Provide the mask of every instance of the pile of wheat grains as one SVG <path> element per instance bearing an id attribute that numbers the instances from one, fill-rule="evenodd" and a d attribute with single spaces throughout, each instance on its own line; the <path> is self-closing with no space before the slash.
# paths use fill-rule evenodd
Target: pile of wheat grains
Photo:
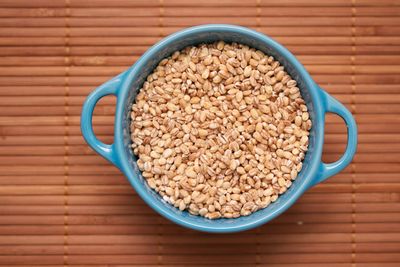
<path id="1" fill-rule="evenodd" d="M 221 42 L 188 47 L 161 61 L 153 73 L 148 76 L 132 107 L 131 116 L 131 135 L 133 152 L 138 156 L 138 165 L 149 186 L 161 195 L 163 199 L 181 210 L 188 210 L 191 214 L 204 216 L 210 219 L 223 218 L 235 218 L 248 215 L 266 207 L 288 189 L 302 168 L 302 162 L 308 147 L 309 131 L 312 125 L 307 108 L 295 81 L 285 71 L 283 66 L 272 57 L 245 45 L 235 43 L 229 44 Z"/>

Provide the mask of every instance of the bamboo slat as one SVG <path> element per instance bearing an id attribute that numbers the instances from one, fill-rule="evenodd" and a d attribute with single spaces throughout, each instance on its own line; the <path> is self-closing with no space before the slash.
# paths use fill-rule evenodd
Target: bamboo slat
<path id="1" fill-rule="evenodd" d="M 83 2 L 73 0 L 75 1 L 71 1 L 71 6 L 76 7 L 90 7 L 94 6 L 103 7 L 130 7 L 128 6 L 139 7 L 143 6 L 150 7 L 158 7 L 160 3 L 156 0 L 147 1 L 141 0 L 137 0 L 134 2 L 126 0 L 121 0 L 113 1 L 113 3 L 103 0 L 90 0 Z M 261 6 L 267 5 L 268 6 L 293 6 L 294 3 L 297 6 L 326 6 L 330 7 L 335 6 L 351 6 L 350 2 L 343 0 L 330 0 L 322 2 L 317 2 L 310 0 L 301 0 L 299 1 L 287 0 L 276 2 L 269 0 L 263 0 L 258 4 Z M 171 0 L 164 4 L 167 6 L 177 7 L 186 6 L 203 6 L 210 7 L 243 6 L 256 7 L 256 2 L 243 3 L 242 1 L 234 0 L 228 0 L 218 1 L 214 0 L 210 1 L 206 4 L 201 2 L 190 2 L 182 0 Z M 33 2 L 26 0 L 14 1 L 10 0 L 2 1 L 1 7 L 27 7 L 31 8 L 38 7 L 57 7 L 59 8 L 66 7 L 62 1 L 55 1 L 41 0 Z M 377 6 L 400 5 L 395 2 L 390 0 L 381 1 L 375 0 L 361 0 L 356 3 L 356 7 L 367 6 Z"/>
<path id="2" fill-rule="evenodd" d="M 74 66 L 130 66 L 136 61 L 137 57 L 127 56 L 96 56 L 92 57 L 88 56 L 73 56 L 72 61 Z M 65 62 L 63 61 L 63 57 L 59 56 L 55 57 L 40 57 L 28 56 L 24 57 L 28 62 L 21 62 L 21 57 L 15 56 L 14 57 L 8 56 L 4 56 L 0 62 L 1 66 L 64 66 Z M 322 55 L 318 56 L 310 55 L 297 56 L 301 62 L 307 66 L 311 65 L 326 66 L 339 65 L 348 64 L 352 61 L 346 56 L 334 56 Z M 390 66 L 398 64 L 399 56 L 386 56 L 372 55 L 370 56 L 363 56 L 357 57 L 356 65 L 369 65 L 371 61 L 381 61 Z"/>

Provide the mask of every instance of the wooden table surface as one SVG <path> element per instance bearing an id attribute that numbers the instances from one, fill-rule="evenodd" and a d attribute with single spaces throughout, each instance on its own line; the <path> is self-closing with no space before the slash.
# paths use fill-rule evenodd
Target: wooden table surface
<path id="1" fill-rule="evenodd" d="M 280 266 L 293 267 L 310 266 L 347 267 L 400 266 L 400 0 L 280 0 L 210 0 L 206 1 L 164 0 L 0 0 L 0 266 L 7 266 L 207 266 Z M 306 67 L 319 84 L 345 104 L 354 115 L 359 126 L 359 147 L 353 163 L 341 173 L 310 190 L 287 212 L 268 224 L 253 230 L 237 234 L 217 235 L 194 232 L 174 225 L 151 210 L 137 195 L 120 172 L 91 150 L 84 141 L 79 131 L 79 118 L 82 104 L 87 94 L 100 84 L 124 70 L 155 42 L 181 28 L 206 23 L 227 23 L 243 25 L 270 35 L 290 49 Z M 337 116 L 328 115 L 323 158 L 327 161 L 337 160 L 345 148 L 346 128 Z M 114 107 L 115 99 L 107 96 L 96 109 L 95 130 L 101 140 L 112 143 Z"/>

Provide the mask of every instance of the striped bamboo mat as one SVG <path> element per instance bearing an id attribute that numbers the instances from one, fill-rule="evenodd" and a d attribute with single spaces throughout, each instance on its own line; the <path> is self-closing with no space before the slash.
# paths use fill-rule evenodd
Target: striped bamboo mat
<path id="1" fill-rule="evenodd" d="M 400 266 L 400 1 L 396 0 L 251 0 L 210 0 L 206 1 L 166 0 L 0 0 L 0 265 L 5 266 L 176 266 L 312 266 L 345 267 Z M 227 23 L 243 25 L 261 31 L 287 46 L 302 62 L 321 86 L 348 106 L 356 118 L 359 128 L 359 147 L 353 163 L 343 172 L 307 192 L 296 205 L 273 222 L 248 232 L 228 235 L 215 235 L 194 232 L 174 225 L 153 212 L 137 195 L 120 172 L 91 150 L 80 135 L 79 118 L 83 100 L 94 88 L 127 68 L 150 46 L 163 37 L 181 28 L 206 23 Z M 338 117 L 328 116 L 323 160 L 334 161 L 345 150 L 346 128 Z M 115 99 L 107 97 L 96 107 L 95 130 L 103 141 L 112 142 L 114 105 Z"/>

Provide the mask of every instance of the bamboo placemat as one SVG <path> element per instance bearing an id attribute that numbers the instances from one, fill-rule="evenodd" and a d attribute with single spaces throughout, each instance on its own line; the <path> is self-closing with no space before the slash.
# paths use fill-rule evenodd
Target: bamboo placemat
<path id="1" fill-rule="evenodd" d="M 400 0 L 280 0 L 219 0 L 197 1 L 173 0 L 0 0 L 0 265 L 9 266 L 198 266 L 361 266 L 400 266 L 400 75 Z M 91 150 L 84 141 L 79 131 L 79 117 L 83 100 L 94 88 L 127 68 L 150 46 L 164 36 L 184 27 L 206 23 L 229 23 L 247 26 L 269 35 L 285 45 L 296 55 L 322 87 L 346 104 L 356 118 L 359 129 L 359 146 L 354 161 L 345 171 L 310 190 L 287 212 L 267 225 L 240 234 L 216 235 L 194 232 L 174 225 L 156 214 L 142 202 L 120 172 Z M 341 155 L 345 147 L 346 129 L 338 117 L 328 116 L 324 161 L 333 161 Z M 114 107 L 115 100 L 110 97 L 102 100 L 96 109 L 95 130 L 102 140 L 112 142 Z"/>

